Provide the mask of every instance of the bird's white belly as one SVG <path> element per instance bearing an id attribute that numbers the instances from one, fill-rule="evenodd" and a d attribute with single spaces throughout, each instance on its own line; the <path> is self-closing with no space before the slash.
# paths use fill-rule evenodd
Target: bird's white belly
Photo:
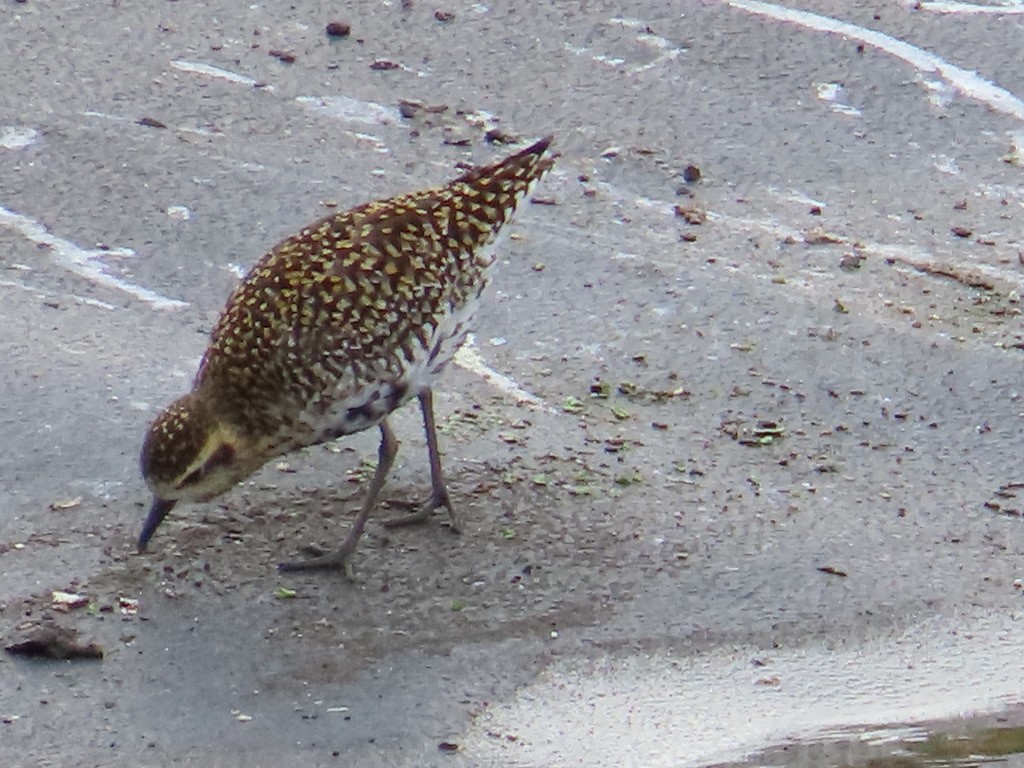
<path id="1" fill-rule="evenodd" d="M 302 442 L 308 445 L 329 441 L 370 428 L 380 423 L 387 415 L 434 385 L 472 329 L 477 301 L 473 300 L 467 305 L 446 316 L 425 345 L 413 343 L 410 356 L 400 350 L 395 350 L 399 364 L 396 369 L 374 381 L 355 385 L 351 378 L 344 377 L 312 400 L 302 412 L 298 419 L 305 433 Z"/>

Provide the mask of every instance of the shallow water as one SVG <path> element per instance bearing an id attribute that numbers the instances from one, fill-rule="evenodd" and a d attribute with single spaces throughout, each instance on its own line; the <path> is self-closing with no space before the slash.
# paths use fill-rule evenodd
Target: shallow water
<path id="1" fill-rule="evenodd" d="M 793 768 L 857 768 L 861 766 L 875 768 L 959 767 L 964 766 L 995 765 L 1014 767 L 1024 766 L 1024 710 L 1018 707 L 998 714 L 913 725 L 895 725 L 838 731 L 822 735 L 816 739 L 781 744 L 763 751 L 746 761 L 724 765 L 749 768 L 775 766 Z"/>
<path id="2" fill-rule="evenodd" d="M 877 758 L 925 761 L 1011 753 L 1024 737 L 1022 731 L 991 731 L 1001 723 L 992 712 L 1015 712 L 1024 686 L 1024 670 L 1019 663 L 1019 617 L 978 617 L 958 627 L 937 620 L 911 629 L 896 638 L 843 648 L 828 644 L 773 652 L 737 651 L 680 658 L 667 653 L 555 666 L 539 682 L 521 691 L 513 703 L 492 709 L 484 720 L 485 732 L 507 737 L 499 748 L 507 756 L 532 764 L 611 766 L 802 765 L 858 765 Z M 480 741 L 481 754 L 494 754 L 494 737 Z M 931 723 L 950 720 L 936 726 L 898 726 L 893 723 Z"/>

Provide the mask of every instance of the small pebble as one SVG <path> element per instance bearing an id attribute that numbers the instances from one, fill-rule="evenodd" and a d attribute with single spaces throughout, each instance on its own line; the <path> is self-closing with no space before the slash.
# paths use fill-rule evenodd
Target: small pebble
<path id="1" fill-rule="evenodd" d="M 864 260 L 863 255 L 854 253 L 844 253 L 840 260 L 839 267 L 845 271 L 855 271 L 861 268 Z"/>
<path id="2" fill-rule="evenodd" d="M 337 21 L 332 21 L 327 24 L 325 30 L 326 34 L 331 37 L 337 37 L 341 38 L 349 36 L 351 32 L 351 26 L 347 22 Z"/>
<path id="3" fill-rule="evenodd" d="M 520 137 L 516 135 L 499 128 L 490 128 L 485 134 L 484 138 L 486 142 L 494 144 L 505 144 L 516 143 L 520 141 Z"/>
<path id="4" fill-rule="evenodd" d="M 401 116 L 406 119 L 410 119 L 414 117 L 417 112 L 422 108 L 422 104 L 416 102 L 404 101 L 400 101 L 398 106 Z"/>

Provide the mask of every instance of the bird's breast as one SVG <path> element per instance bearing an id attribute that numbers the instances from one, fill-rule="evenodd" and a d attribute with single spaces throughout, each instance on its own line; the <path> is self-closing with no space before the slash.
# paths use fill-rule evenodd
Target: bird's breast
<path id="1" fill-rule="evenodd" d="M 351 361 L 338 361 L 338 365 L 320 365 L 315 391 L 310 392 L 293 425 L 285 429 L 302 445 L 317 444 L 365 430 L 376 425 L 389 414 L 423 391 L 433 386 L 473 328 L 478 300 L 472 300 L 443 317 L 431 333 L 423 335 L 411 334 L 378 357 L 353 365 Z"/>

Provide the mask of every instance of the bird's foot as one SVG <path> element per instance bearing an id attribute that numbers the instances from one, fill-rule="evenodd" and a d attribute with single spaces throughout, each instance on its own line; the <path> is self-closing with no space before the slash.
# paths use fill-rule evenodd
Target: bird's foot
<path id="1" fill-rule="evenodd" d="M 314 545 L 301 548 L 303 552 L 310 555 L 309 559 L 282 562 L 278 564 L 278 570 L 282 572 L 294 572 L 316 570 L 332 570 L 343 569 L 346 576 L 349 580 L 355 580 L 353 567 L 350 558 L 356 546 L 347 543 L 335 551 L 328 551 Z"/>
<path id="2" fill-rule="evenodd" d="M 430 497 L 421 503 L 398 500 L 389 500 L 389 505 L 414 509 L 412 513 L 384 520 L 382 524 L 386 527 L 391 528 L 422 523 L 427 520 L 435 509 L 443 507 L 447 510 L 449 517 L 449 525 L 453 532 L 461 534 L 462 528 L 459 518 L 455 512 L 446 489 L 433 491 Z"/>

